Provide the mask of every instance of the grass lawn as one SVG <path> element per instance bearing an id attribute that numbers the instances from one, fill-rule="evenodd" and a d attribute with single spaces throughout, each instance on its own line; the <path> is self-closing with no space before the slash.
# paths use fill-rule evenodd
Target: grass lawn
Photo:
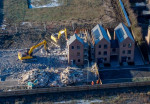
<path id="1" fill-rule="evenodd" d="M 8 21 L 6 22 L 13 23 L 11 22 L 16 23 L 25 21 L 36 22 L 47 22 L 64 20 L 83 19 L 90 19 L 92 20 L 98 18 L 96 19 L 101 19 L 103 18 L 106 22 L 111 19 L 114 18 L 113 22 L 114 21 L 118 19 L 115 18 L 117 18 L 116 14 L 114 11 L 111 0 L 64 0 L 64 5 L 59 7 L 46 8 L 28 9 L 27 2 L 27 0 L 4 0 L 4 18 Z"/>

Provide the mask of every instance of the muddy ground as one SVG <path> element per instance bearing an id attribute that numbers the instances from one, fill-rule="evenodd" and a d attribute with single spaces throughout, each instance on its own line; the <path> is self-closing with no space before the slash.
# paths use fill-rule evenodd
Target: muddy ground
<path id="1" fill-rule="evenodd" d="M 103 25 L 106 28 L 113 28 L 119 24 L 121 22 L 122 22 L 126 23 L 124 18 L 120 11 L 121 11 L 115 0 L 111 0 L 111 2 L 109 2 L 103 1 L 103 4 L 101 8 L 104 8 L 103 12 L 101 11 L 98 13 L 98 10 L 97 13 L 100 14 L 101 15 L 90 17 L 91 16 L 84 18 L 77 18 L 78 16 L 77 17 L 66 20 L 50 21 L 41 22 L 35 21 L 23 22 L 19 21 L 21 22 L 12 23 L 10 20 L 10 18 L 7 18 L 6 14 L 4 15 L 5 19 L 4 19 L 2 24 L 6 25 L 5 29 L 0 29 L 0 49 L 16 49 L 29 48 L 33 45 L 37 44 L 40 41 L 46 38 L 47 36 L 50 40 L 50 36 L 52 33 L 56 33 L 60 31 L 59 30 L 63 29 L 66 27 L 68 31 L 68 36 L 72 35 L 75 28 L 81 28 L 92 29 L 95 25 L 99 23 Z M 9 4 L 5 5 L 4 4 L 4 9 L 9 5 Z M 98 7 L 93 7 L 93 10 L 96 10 L 94 9 Z M 8 9 L 8 13 L 10 12 Z M 14 0 L 10 1 L 13 2 L 13 1 Z M 108 1 L 110 0 L 106 0 Z"/>

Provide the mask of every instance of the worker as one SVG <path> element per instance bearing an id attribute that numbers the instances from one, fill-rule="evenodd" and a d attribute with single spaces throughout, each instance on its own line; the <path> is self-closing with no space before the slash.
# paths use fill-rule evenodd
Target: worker
<path id="1" fill-rule="evenodd" d="M 101 79 L 99 83 L 102 85 L 102 82 Z"/>
<path id="2" fill-rule="evenodd" d="M 100 79 L 99 78 L 96 82 L 96 84 L 99 84 L 100 83 Z"/>
<path id="3" fill-rule="evenodd" d="M 93 82 L 92 80 L 91 85 L 94 85 L 94 81 Z"/>

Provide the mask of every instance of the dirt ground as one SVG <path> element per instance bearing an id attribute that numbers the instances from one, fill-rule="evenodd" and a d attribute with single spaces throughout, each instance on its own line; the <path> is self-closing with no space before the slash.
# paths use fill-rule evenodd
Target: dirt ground
<path id="1" fill-rule="evenodd" d="M 13 49 L 30 48 L 31 46 L 36 44 L 41 40 L 45 39 L 45 35 L 46 36 L 50 38 L 50 34 L 59 32 L 59 30 L 63 29 L 66 27 L 68 31 L 68 35 L 72 35 L 73 33 L 73 27 L 72 29 L 73 23 L 75 27 L 82 28 L 92 29 L 96 24 L 101 23 L 106 28 L 111 28 L 116 26 L 121 22 L 122 22 L 126 23 L 115 0 L 105 0 L 96 1 L 86 0 L 85 2 L 81 2 L 73 0 L 68 6 L 52 8 L 48 8 L 36 9 L 32 10 L 28 9 L 26 4 L 22 1 L 16 0 L 12 0 L 10 1 L 4 1 L 4 19 L 2 25 L 6 25 L 5 29 L 0 29 L 0 40 L 1 46 L 0 44 L 0 49 Z M 52 12 L 56 12 L 55 14 L 53 13 L 49 13 L 48 11 Z M 76 9 L 71 8 L 76 6 Z M 81 7 L 84 7 L 81 12 Z M 55 18 L 51 19 L 53 15 Z M 61 17 L 61 19 L 56 19 L 59 17 Z M 21 1 L 20 5 L 17 4 Z M 17 8 L 14 8 L 16 4 Z M 76 5 L 79 4 L 81 5 Z"/>

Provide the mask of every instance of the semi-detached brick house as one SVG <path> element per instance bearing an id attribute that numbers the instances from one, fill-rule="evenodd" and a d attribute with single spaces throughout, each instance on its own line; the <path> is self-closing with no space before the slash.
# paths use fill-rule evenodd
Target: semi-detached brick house
<path id="1" fill-rule="evenodd" d="M 76 34 L 75 34 L 72 36 L 71 37 L 68 41 L 68 52 L 69 50 L 68 57 L 68 63 L 71 65 L 76 65 L 81 66 L 79 65 L 84 65 L 84 60 L 85 62 L 84 58 L 85 60 L 85 49 L 87 45 L 82 38 L 81 38 Z"/>
<path id="2" fill-rule="evenodd" d="M 102 26 L 98 24 L 99 25 L 97 25 L 93 28 L 91 32 L 92 40 L 93 45 L 94 49 L 92 53 L 94 55 L 95 59 L 96 62 L 101 63 L 109 63 L 110 61 L 110 37 L 109 39 L 108 35 L 105 30 Z"/>
<path id="3" fill-rule="evenodd" d="M 133 37 L 132 36 L 132 35 L 127 27 L 122 23 L 120 23 L 115 29 L 115 36 L 118 41 L 119 47 L 119 62 L 134 62 L 134 56 L 135 42 Z"/>
<path id="4" fill-rule="evenodd" d="M 121 63 L 124 62 L 134 62 L 134 56 L 135 42 L 133 37 L 128 28 L 122 23 L 120 23 L 114 30 L 114 34 L 113 34 L 115 38 L 111 38 L 109 31 L 105 32 L 107 31 L 100 25 L 99 24 L 94 27 L 91 31 L 91 37 L 89 34 L 85 36 L 91 39 L 87 39 L 87 41 L 83 38 L 82 37 L 83 34 L 74 34 L 68 41 L 68 63 L 71 65 L 75 64 L 76 65 L 83 65 L 88 62 L 92 60 L 98 63 L 108 63 L 115 58 L 117 60 Z M 92 51 L 88 52 L 89 48 L 86 47 L 90 47 L 87 45 L 90 45 L 91 49 L 90 50 Z M 87 55 L 90 53 L 91 55 Z M 91 44 L 86 44 L 89 43 Z M 90 56 L 90 58 L 88 57 Z"/>

